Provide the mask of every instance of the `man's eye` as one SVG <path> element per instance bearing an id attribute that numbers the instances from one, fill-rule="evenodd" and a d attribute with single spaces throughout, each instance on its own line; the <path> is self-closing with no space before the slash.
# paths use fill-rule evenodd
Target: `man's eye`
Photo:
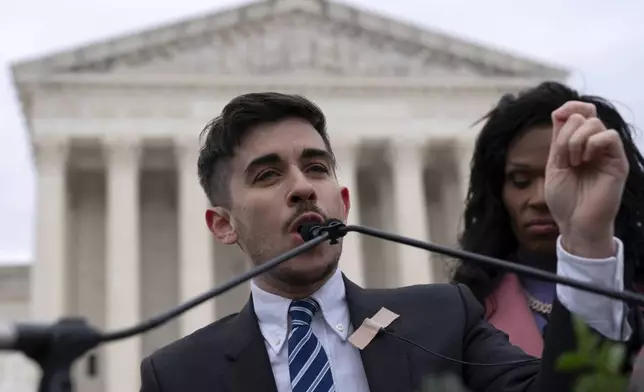
<path id="1" fill-rule="evenodd" d="M 262 181 L 267 180 L 279 174 L 274 170 L 266 170 L 258 175 L 255 179 L 255 181 Z"/>
<path id="2" fill-rule="evenodd" d="M 309 168 L 310 171 L 322 172 L 323 173 L 328 173 L 329 171 L 326 167 L 326 166 L 319 164 L 314 164 L 316 165 L 311 165 Z"/>

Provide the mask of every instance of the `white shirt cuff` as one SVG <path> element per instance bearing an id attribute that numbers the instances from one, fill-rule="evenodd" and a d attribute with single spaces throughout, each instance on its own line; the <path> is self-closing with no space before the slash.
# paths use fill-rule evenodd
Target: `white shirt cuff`
<path id="1" fill-rule="evenodd" d="M 577 315 L 591 327 L 604 336 L 615 341 L 627 341 L 633 332 L 625 317 L 627 305 L 621 301 L 560 284 L 557 284 L 556 288 L 558 300 L 573 314 Z M 590 259 L 576 256 L 569 253 L 564 249 L 561 243 L 561 235 L 557 240 L 557 274 L 564 277 L 596 285 L 616 291 L 624 291 L 624 267 L 623 244 L 618 238 L 614 238 L 617 249 L 616 256 L 603 259 Z"/>

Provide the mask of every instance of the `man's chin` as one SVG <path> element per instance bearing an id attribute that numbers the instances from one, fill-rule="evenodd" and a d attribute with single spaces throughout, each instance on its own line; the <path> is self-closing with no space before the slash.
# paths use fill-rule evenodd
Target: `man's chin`
<path id="1" fill-rule="evenodd" d="M 338 263 L 332 263 L 327 265 L 313 266 L 308 265 L 301 268 L 286 268 L 282 269 L 278 268 L 272 275 L 280 281 L 293 287 L 307 287 L 326 280 L 334 273 Z"/>

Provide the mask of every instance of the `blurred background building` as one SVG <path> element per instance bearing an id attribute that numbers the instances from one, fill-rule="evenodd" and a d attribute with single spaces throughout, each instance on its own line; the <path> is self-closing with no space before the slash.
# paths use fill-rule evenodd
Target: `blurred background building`
<path id="1" fill-rule="evenodd" d="M 52 321 L 63 315 L 82 315 L 103 330 L 129 326 L 199 294 L 248 269 L 237 249 L 218 246 L 209 235 L 202 215 L 207 204 L 196 175 L 199 130 L 231 99 L 241 93 L 270 90 L 303 94 L 317 103 L 327 115 L 329 132 L 339 161 L 341 180 L 353 190 L 351 223 L 360 223 L 443 244 L 455 245 L 475 127 L 471 125 L 505 93 L 534 85 L 545 79 L 566 80 L 566 71 L 331 1 L 311 0 L 276 0 L 256 2 L 73 49 L 14 64 L 13 75 L 33 148 L 37 171 L 37 227 L 35 256 L 32 265 L 0 267 L 0 313 L 5 320 L 32 319 Z M 75 369 L 78 392 L 138 392 L 139 361 L 154 350 L 240 308 L 248 299 L 248 285 L 244 285 L 147 334 L 101 348 L 96 352 L 98 375 L 87 376 L 87 357 Z M 387 287 L 447 280 L 449 261 L 423 252 L 351 235 L 345 238 L 342 266 L 349 278 L 367 287 Z M 34 391 L 37 378 L 32 367 L 19 358 L 4 355 L 0 361 L 0 392 Z"/>
<path id="2" fill-rule="evenodd" d="M 25 321 L 30 319 L 29 265 L 25 265 L 24 260 L 7 260 L 4 265 L 0 266 L 0 308 L 1 322 L 7 322 L 17 320 Z M 0 353 L 0 392 L 32 392 L 36 390 L 34 382 L 37 375 L 31 362 L 18 353 Z"/>

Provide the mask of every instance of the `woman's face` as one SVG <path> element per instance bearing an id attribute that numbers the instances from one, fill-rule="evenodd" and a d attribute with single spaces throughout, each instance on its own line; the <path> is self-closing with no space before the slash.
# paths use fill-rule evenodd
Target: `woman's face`
<path id="1" fill-rule="evenodd" d="M 551 140 L 552 128 L 548 126 L 529 129 L 519 137 L 510 145 L 505 166 L 505 178 L 503 188 L 503 201 L 511 219 L 512 228 L 520 246 L 525 249 L 537 253 L 552 254 L 556 253 L 556 241 L 559 231 L 549 211 L 544 198 L 544 192 L 545 170 L 548 158 Z"/>

